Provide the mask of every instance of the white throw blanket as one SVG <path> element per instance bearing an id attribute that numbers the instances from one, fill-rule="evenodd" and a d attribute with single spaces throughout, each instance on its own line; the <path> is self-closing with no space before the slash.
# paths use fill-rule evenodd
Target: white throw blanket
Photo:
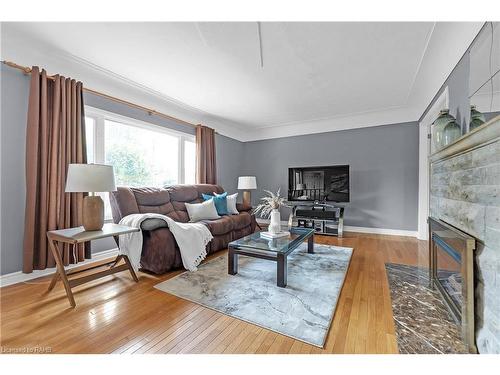
<path id="1" fill-rule="evenodd" d="M 196 271 L 199 264 L 206 256 L 206 245 L 210 242 L 213 237 L 210 231 L 204 224 L 198 223 L 180 223 L 175 221 L 169 217 L 161 214 L 151 213 L 133 214 L 125 216 L 120 220 L 120 224 L 126 225 L 140 229 L 143 221 L 150 218 L 157 218 L 165 221 L 173 235 L 179 247 L 183 264 L 186 269 L 190 271 Z M 134 269 L 139 269 L 143 242 L 143 236 L 142 231 L 139 231 L 119 236 L 119 250 L 120 254 L 127 255 Z"/>

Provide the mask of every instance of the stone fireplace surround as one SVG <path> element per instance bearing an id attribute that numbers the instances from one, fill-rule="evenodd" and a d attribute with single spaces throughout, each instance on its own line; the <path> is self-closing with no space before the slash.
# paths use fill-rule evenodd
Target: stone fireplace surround
<path id="1" fill-rule="evenodd" d="M 500 353 L 500 116 L 464 135 L 452 144 L 430 156 L 430 216 L 437 218 L 476 238 L 477 246 L 475 253 L 475 336 L 477 349 L 481 353 Z"/>

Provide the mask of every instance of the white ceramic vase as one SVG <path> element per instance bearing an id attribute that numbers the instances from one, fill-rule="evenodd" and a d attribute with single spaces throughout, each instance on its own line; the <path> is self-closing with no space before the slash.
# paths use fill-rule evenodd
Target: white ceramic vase
<path id="1" fill-rule="evenodd" d="M 281 226 L 280 221 L 281 223 L 280 216 L 280 211 L 277 209 L 273 209 L 271 212 L 270 218 L 270 222 L 268 230 L 271 233 L 275 234 L 280 232 L 281 230 Z"/>

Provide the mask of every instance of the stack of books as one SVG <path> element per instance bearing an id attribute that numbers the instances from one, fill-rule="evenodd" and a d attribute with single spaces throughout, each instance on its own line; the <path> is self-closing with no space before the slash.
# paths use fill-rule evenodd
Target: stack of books
<path id="1" fill-rule="evenodd" d="M 260 234 L 261 238 L 270 239 L 275 239 L 289 236 L 290 234 L 291 233 L 287 231 L 283 231 L 278 233 L 272 233 L 267 231 L 265 232 L 260 232 Z"/>

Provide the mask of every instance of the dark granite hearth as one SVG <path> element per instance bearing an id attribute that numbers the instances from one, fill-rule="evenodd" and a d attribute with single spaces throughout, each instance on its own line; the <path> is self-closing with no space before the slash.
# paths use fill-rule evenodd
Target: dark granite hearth
<path id="1" fill-rule="evenodd" d="M 396 264 L 385 264 L 391 293 L 392 305 L 397 340 L 399 352 L 403 354 L 439 354 L 468 353 L 461 339 L 460 327 L 453 319 L 442 300 L 439 292 L 428 287 L 428 275 L 427 270 L 412 266 Z"/>

